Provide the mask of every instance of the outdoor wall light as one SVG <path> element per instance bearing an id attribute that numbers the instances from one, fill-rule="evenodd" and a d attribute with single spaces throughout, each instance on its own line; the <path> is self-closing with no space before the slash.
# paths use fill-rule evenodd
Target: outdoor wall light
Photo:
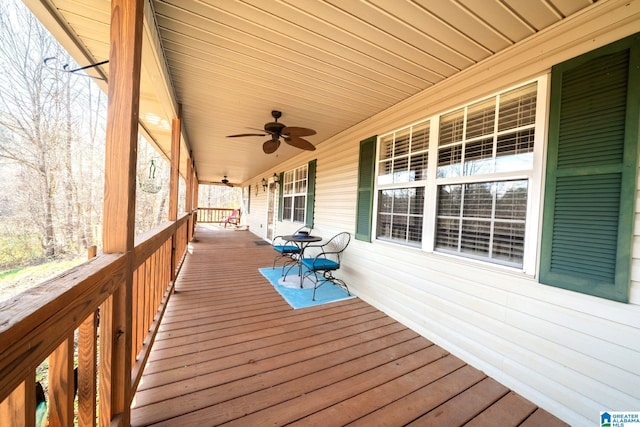
<path id="1" fill-rule="evenodd" d="M 280 183 L 279 182 L 279 177 L 275 172 L 273 175 L 273 182 L 276 184 Z"/>
<path id="2" fill-rule="evenodd" d="M 268 185 L 266 179 L 264 178 L 262 178 L 261 185 L 262 183 L 263 191 L 265 191 L 266 193 L 267 185 Z"/>

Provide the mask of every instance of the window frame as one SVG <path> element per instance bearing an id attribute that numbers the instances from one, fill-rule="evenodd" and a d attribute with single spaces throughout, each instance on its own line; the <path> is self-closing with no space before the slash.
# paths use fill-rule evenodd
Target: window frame
<path id="1" fill-rule="evenodd" d="M 488 266 L 495 266 L 520 271 L 532 276 L 537 275 L 540 234 L 540 224 L 542 212 L 542 185 L 547 134 L 550 84 L 549 73 L 515 84 L 486 96 L 477 98 L 451 109 L 426 117 L 407 126 L 400 127 L 389 132 L 379 134 L 376 146 L 374 181 L 374 197 L 372 215 L 372 241 L 416 249 L 428 253 L 481 263 Z M 497 172 L 474 175 L 443 177 L 437 177 L 438 159 L 438 138 L 441 117 L 461 109 L 487 101 L 499 95 L 537 82 L 535 122 L 532 128 L 535 134 L 531 165 L 528 169 Z M 467 184 L 500 181 L 523 180 L 527 180 L 527 199 L 522 266 L 515 267 L 507 263 L 497 262 L 493 259 L 468 256 L 464 254 L 435 250 L 435 244 L 438 203 L 437 196 L 439 187 L 443 185 Z M 401 184 L 401 188 L 420 186 L 424 186 L 424 205 L 421 244 L 416 246 L 400 243 L 395 240 L 386 239 L 378 237 L 379 194 L 382 189 L 399 187 L 395 184 L 379 184 L 381 140 L 392 134 L 429 121 L 430 131 L 428 152 L 428 166 L 426 179 Z M 504 133 L 499 130 L 498 135 Z"/>
<path id="2" fill-rule="evenodd" d="M 283 172 L 282 189 L 282 221 L 305 224 L 307 220 L 307 201 L 309 185 L 309 164 L 305 164 L 293 169 Z M 299 210 L 302 211 L 303 216 L 302 220 L 296 220 L 296 207 L 295 203 L 298 198 L 302 198 L 303 202 Z M 288 213 L 286 206 L 288 198 L 290 200 L 291 206 Z M 299 183 L 303 183 L 304 190 L 299 192 Z M 287 194 L 287 185 L 291 185 L 292 190 Z M 304 178 L 301 178 L 302 172 L 301 172 L 304 168 Z"/>
<path id="3" fill-rule="evenodd" d="M 418 188 L 425 188 L 427 182 L 426 175 L 422 179 L 401 181 L 394 181 L 392 173 L 391 182 L 380 184 L 380 165 L 388 162 L 393 164 L 397 158 L 409 159 L 413 156 L 420 155 L 425 152 L 429 158 L 430 145 L 426 151 L 423 149 L 416 150 L 415 152 L 410 149 L 404 154 L 396 155 L 382 159 L 380 155 L 381 149 L 381 145 L 385 137 L 391 136 L 395 147 L 396 135 L 399 134 L 409 133 L 412 142 L 414 128 L 419 129 L 429 125 L 429 138 L 431 138 L 431 122 L 426 119 L 382 135 L 378 137 L 377 146 L 374 160 L 375 164 L 374 181 L 374 198 L 373 225 L 372 232 L 376 240 L 404 245 L 412 247 L 420 248 L 424 242 L 425 210 L 424 202 L 422 214 L 417 216 L 422 216 L 422 230 L 420 242 L 411 241 L 407 236 L 402 240 L 391 237 L 380 237 L 378 234 L 378 225 L 380 213 L 379 209 L 380 193 L 386 190 L 402 190 Z M 412 216 L 409 211 L 406 215 L 407 220 Z M 411 161 L 407 161 L 407 166 L 410 171 Z M 390 212 L 391 216 L 394 217 L 394 212 Z"/>

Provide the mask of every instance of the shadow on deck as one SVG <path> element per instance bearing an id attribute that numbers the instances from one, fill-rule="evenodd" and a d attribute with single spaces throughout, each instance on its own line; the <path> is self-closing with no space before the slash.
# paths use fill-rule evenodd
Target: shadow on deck
<path id="1" fill-rule="evenodd" d="M 565 424 L 474 368 L 357 298 L 299 310 L 292 310 L 257 269 L 272 264 L 274 253 L 269 246 L 259 245 L 260 239 L 248 231 L 233 231 L 199 225 L 191 252 L 186 258 L 136 395 L 132 411 L 132 425 L 210 426 L 222 424 L 246 426 L 291 424 L 328 426 L 341 425 L 395 425 L 552 426 Z"/>

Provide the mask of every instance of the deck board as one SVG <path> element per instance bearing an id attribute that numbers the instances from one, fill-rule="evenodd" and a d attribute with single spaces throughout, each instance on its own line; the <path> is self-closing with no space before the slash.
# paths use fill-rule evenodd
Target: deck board
<path id="1" fill-rule="evenodd" d="M 376 425 L 492 425 L 498 419 L 502 425 L 552 426 L 565 424 L 464 362 L 357 298 L 299 310 L 292 310 L 257 270 L 261 267 L 271 266 L 274 256 L 270 246 L 255 244 L 259 239 L 248 232 L 217 229 L 207 226 L 198 228 L 194 243 L 178 278 L 132 406 L 132 425 L 196 426 L 231 425 Z"/>
<path id="2" fill-rule="evenodd" d="M 487 377 L 449 400 L 437 408 L 418 418 L 408 425 L 413 427 L 429 425 L 456 426 L 463 425 L 500 399 L 510 391 L 508 389 L 496 381 Z"/>

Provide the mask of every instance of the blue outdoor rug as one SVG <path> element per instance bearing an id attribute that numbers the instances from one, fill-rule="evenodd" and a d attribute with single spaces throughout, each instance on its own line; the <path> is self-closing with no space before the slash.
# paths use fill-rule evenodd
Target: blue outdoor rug
<path id="1" fill-rule="evenodd" d="M 292 271 L 287 276 L 286 281 L 282 280 L 282 266 L 277 266 L 274 270 L 271 267 L 259 268 L 260 273 L 268 280 L 293 309 L 297 309 L 309 307 L 352 298 L 356 298 L 353 294 L 349 295 L 345 290 L 338 286 L 328 283 L 324 284 L 316 290 L 316 299 L 312 301 L 313 293 L 313 283 L 310 279 L 306 279 L 303 284 L 303 289 L 300 288 L 300 278 L 298 275 L 297 267 L 293 267 Z"/>

